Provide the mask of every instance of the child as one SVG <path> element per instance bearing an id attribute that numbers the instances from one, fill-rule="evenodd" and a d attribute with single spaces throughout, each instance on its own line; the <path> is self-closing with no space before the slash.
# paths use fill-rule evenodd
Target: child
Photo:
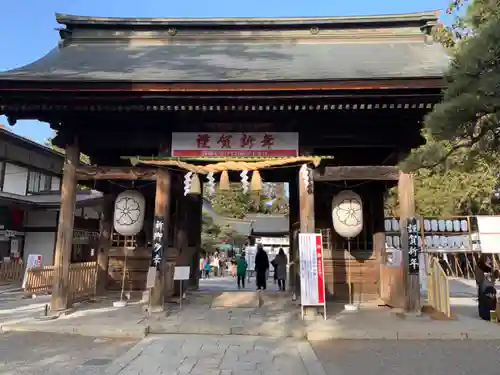
<path id="1" fill-rule="evenodd" d="M 210 277 L 210 273 L 211 267 L 210 263 L 207 258 L 207 260 L 205 264 L 205 278 L 209 279 L 208 278 Z"/>
<path id="2" fill-rule="evenodd" d="M 248 265 L 246 260 L 245 259 L 245 255 L 243 252 L 242 255 L 238 258 L 236 266 L 237 279 L 238 289 L 242 288 L 241 287 L 245 288 L 245 281 L 246 273 Z"/>

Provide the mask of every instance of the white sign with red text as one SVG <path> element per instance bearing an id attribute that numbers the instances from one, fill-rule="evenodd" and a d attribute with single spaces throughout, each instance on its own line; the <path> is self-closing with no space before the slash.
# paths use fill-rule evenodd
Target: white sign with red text
<path id="1" fill-rule="evenodd" d="M 31 268 L 41 267 L 42 259 L 42 255 L 38 254 L 29 254 L 28 259 L 26 263 L 26 266 L 24 275 L 22 283 L 22 288 L 24 289 L 26 285 L 27 279 L 28 270 L 33 269 Z"/>
<path id="2" fill-rule="evenodd" d="M 323 253 L 321 234 L 311 233 L 299 233 L 299 240 L 300 277 L 301 293 L 301 306 L 326 306 Z"/>
<path id="3" fill-rule="evenodd" d="M 210 157 L 291 157 L 298 156 L 298 133 L 288 132 L 271 132 L 265 133 L 261 132 L 243 133 L 224 133 L 206 132 L 200 133 L 174 132 L 172 135 L 172 156 L 183 157 L 197 157 L 201 156 Z"/>

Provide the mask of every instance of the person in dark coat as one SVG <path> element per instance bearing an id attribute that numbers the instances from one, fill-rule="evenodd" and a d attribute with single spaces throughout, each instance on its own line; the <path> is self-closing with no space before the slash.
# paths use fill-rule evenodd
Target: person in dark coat
<path id="1" fill-rule="evenodd" d="M 281 291 L 285 291 L 287 268 L 288 261 L 283 249 L 281 248 L 280 247 L 278 255 L 276 256 L 272 262 L 276 265 L 275 268 L 275 274 L 278 281 L 278 286 Z"/>
<path id="2" fill-rule="evenodd" d="M 255 258 L 256 285 L 258 290 L 266 290 L 267 273 L 269 268 L 269 261 L 268 254 L 264 250 L 260 243 L 257 247 L 257 252 Z"/>
<path id="3" fill-rule="evenodd" d="M 491 316 L 490 317 L 491 311 L 496 311 L 497 306 L 497 302 L 495 285 L 495 281 L 498 277 L 498 272 L 497 270 L 485 277 L 482 283 L 479 288 L 478 303 L 478 313 L 481 319 L 486 320 L 490 320 Z"/>

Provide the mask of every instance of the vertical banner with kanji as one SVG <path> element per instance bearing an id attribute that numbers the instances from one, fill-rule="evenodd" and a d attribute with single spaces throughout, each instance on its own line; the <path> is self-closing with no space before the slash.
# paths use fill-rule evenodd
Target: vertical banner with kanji
<path id="1" fill-rule="evenodd" d="M 419 234 L 417 220 L 414 216 L 407 219 L 406 227 L 408 238 L 408 258 L 409 274 L 414 274 L 418 275 L 420 270 L 420 262 L 419 255 L 420 251 L 418 242 Z"/>
<path id="2" fill-rule="evenodd" d="M 163 250 L 164 245 L 163 243 L 165 226 L 164 217 L 162 216 L 155 216 L 153 224 L 153 248 L 151 262 L 151 267 L 156 267 L 157 271 L 159 269 L 163 257 L 164 249 Z"/>
<path id="3" fill-rule="evenodd" d="M 323 258 L 323 252 L 321 235 L 314 233 L 299 233 L 299 240 L 300 277 L 301 293 L 301 302 L 302 306 L 321 306 L 325 305 L 324 265 Z"/>

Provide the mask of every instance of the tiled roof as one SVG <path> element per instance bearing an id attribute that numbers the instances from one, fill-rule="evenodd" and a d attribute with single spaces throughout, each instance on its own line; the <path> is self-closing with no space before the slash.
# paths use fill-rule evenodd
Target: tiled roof
<path id="1" fill-rule="evenodd" d="M 106 81 L 163 82 L 222 82 L 345 80 L 435 77 L 441 77 L 447 68 L 449 60 L 444 48 L 424 35 L 437 21 L 436 11 L 416 14 L 355 17 L 339 17 L 255 19 L 132 19 L 83 17 L 58 15 L 58 21 L 67 27 L 60 31 L 61 39 L 59 46 L 37 61 L 23 67 L 0 74 L 0 80 Z"/>
<path id="2" fill-rule="evenodd" d="M 284 234 L 289 233 L 289 220 L 288 216 L 280 215 L 247 215 L 246 219 L 252 221 L 252 232 L 255 234 L 267 234 L 265 233 L 273 234 L 282 233 Z"/>

